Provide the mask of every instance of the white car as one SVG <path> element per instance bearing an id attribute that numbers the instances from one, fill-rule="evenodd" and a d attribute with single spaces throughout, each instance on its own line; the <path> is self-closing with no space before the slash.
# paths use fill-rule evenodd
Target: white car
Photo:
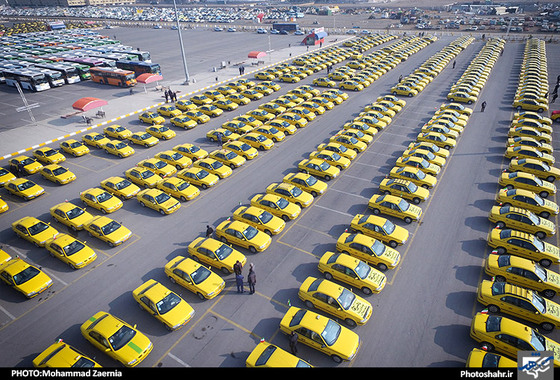
<path id="1" fill-rule="evenodd" d="M 267 31 L 265 29 L 261 28 L 260 27 L 257 31 L 258 34 L 267 34 Z"/>

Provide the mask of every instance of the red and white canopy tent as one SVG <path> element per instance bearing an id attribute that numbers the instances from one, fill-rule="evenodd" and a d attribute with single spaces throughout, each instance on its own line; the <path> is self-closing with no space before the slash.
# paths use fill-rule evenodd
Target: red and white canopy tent
<path id="1" fill-rule="evenodd" d="M 155 82 L 157 87 L 157 82 L 164 79 L 161 75 L 157 74 L 148 73 L 144 73 L 144 74 L 139 75 L 136 79 L 138 83 L 143 83 L 144 85 L 144 91 L 147 92 L 146 88 L 146 84 L 153 83 Z"/>

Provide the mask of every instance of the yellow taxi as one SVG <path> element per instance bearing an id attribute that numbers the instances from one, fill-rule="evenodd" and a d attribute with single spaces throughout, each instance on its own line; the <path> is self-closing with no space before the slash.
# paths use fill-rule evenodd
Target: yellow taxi
<path id="1" fill-rule="evenodd" d="M 421 157 L 411 155 L 403 156 L 398 157 L 395 163 L 396 167 L 408 167 L 419 168 L 425 173 L 429 175 L 435 176 L 440 173 L 441 167 L 435 164 L 429 162 L 425 159 Z"/>
<path id="2" fill-rule="evenodd" d="M 317 96 L 312 98 L 307 102 L 312 102 L 317 104 L 323 107 L 327 110 L 329 110 L 333 109 L 335 104 L 331 101 L 328 99 L 321 96 Z"/>
<path id="3" fill-rule="evenodd" d="M 218 129 L 213 129 L 208 131 L 206 135 L 207 139 L 214 142 L 218 142 L 218 137 L 221 135 L 222 142 L 226 141 L 237 140 L 240 136 L 240 134 L 232 132 L 231 130 L 223 128 L 216 128 Z"/>
<path id="4" fill-rule="evenodd" d="M 405 244 L 409 237 L 409 232 L 402 227 L 396 225 L 385 218 L 380 217 L 376 215 L 370 215 L 356 214 L 352 220 L 350 226 L 351 230 L 359 232 L 383 242 L 393 248 Z"/>
<path id="5" fill-rule="evenodd" d="M 519 159 L 515 158 L 510 160 L 510 163 L 507 170 L 514 171 L 520 171 L 532 174 L 539 178 L 544 179 L 549 182 L 553 182 L 556 180 L 560 179 L 560 169 L 549 165 L 548 164 L 537 159 L 529 158 L 523 158 Z"/>
<path id="6" fill-rule="evenodd" d="M 275 114 L 268 111 L 268 110 L 260 108 L 258 108 L 253 110 L 246 113 L 246 116 L 255 119 L 261 123 L 255 122 L 249 119 L 249 122 L 245 121 L 248 124 L 254 127 L 260 126 L 261 124 L 274 119 L 275 118 Z M 235 119 L 239 120 L 243 120 L 238 117 Z"/>
<path id="7" fill-rule="evenodd" d="M 184 115 L 179 115 L 181 116 L 177 116 L 170 119 L 170 123 L 175 126 L 181 128 L 187 129 L 191 129 L 197 126 L 198 125 L 196 121 Z"/>
<path id="8" fill-rule="evenodd" d="M 220 108 L 213 104 L 203 105 L 198 107 L 198 110 L 204 114 L 212 118 L 214 118 L 219 116 L 223 114 L 223 110 Z"/>
<path id="9" fill-rule="evenodd" d="M 223 242 L 227 244 L 232 244 L 240 246 L 248 250 L 253 253 L 262 252 L 270 246 L 272 240 L 269 235 L 246 223 L 236 220 L 225 220 L 216 227 L 215 232 L 217 237 Z"/>
<path id="10" fill-rule="evenodd" d="M 117 156 L 121 158 L 129 157 L 135 153 L 134 149 L 124 142 L 120 140 L 112 140 L 102 145 L 102 149 L 107 153 Z"/>
<path id="11" fill-rule="evenodd" d="M 246 162 L 245 158 L 230 150 L 226 149 L 220 149 L 211 152 L 208 157 L 217 160 L 221 162 L 225 165 L 228 165 L 232 169 L 239 167 Z"/>
<path id="12" fill-rule="evenodd" d="M 7 203 L 2 199 L 0 197 L 0 214 L 5 212 L 8 211 L 9 207 Z"/>
<path id="13" fill-rule="evenodd" d="M 308 109 L 299 105 L 289 109 L 289 112 L 294 113 L 304 118 L 308 121 L 311 121 L 315 119 L 317 115 L 313 112 Z"/>
<path id="14" fill-rule="evenodd" d="M 373 135 L 371 134 L 365 133 L 362 131 L 358 129 L 350 128 L 349 129 L 343 128 L 342 130 L 337 133 L 337 135 L 343 136 L 347 136 L 355 138 L 355 139 L 368 145 L 372 142 L 373 142 Z"/>
<path id="15" fill-rule="evenodd" d="M 528 190 L 539 194 L 540 197 L 545 198 L 556 193 L 556 186 L 549 182 L 541 179 L 532 174 L 520 171 L 514 172 L 503 172 L 500 177 L 498 182 L 500 186 L 502 186 L 508 189 L 519 189 Z"/>
<path id="16" fill-rule="evenodd" d="M 451 101 L 452 102 L 457 102 L 469 104 L 469 105 L 477 101 L 477 97 L 469 94 L 469 93 L 461 91 L 455 91 L 457 92 L 452 91 L 447 95 L 447 99 Z"/>
<path id="17" fill-rule="evenodd" d="M 160 182 L 156 185 L 159 190 L 163 191 L 168 194 L 175 198 L 185 201 L 191 200 L 195 198 L 200 194 L 200 190 L 195 186 L 179 178 L 175 177 L 169 177 Z"/>
<path id="18" fill-rule="evenodd" d="M 320 97 L 327 100 L 327 101 L 331 102 L 336 105 L 342 104 L 341 103 L 345 100 L 340 96 L 335 93 L 331 92 L 324 91 L 326 92 L 321 93 Z"/>
<path id="19" fill-rule="evenodd" d="M 376 101 L 388 101 L 395 104 L 400 106 L 402 108 L 406 105 L 406 101 L 399 98 L 393 95 L 384 95 L 377 98 Z"/>
<path id="20" fill-rule="evenodd" d="M 329 139 L 329 142 L 337 143 L 342 145 L 347 148 L 352 149 L 358 153 L 363 152 L 367 148 L 367 144 L 359 140 L 354 137 L 341 134 L 337 134 Z"/>
<path id="21" fill-rule="evenodd" d="M 321 87 L 326 87 L 331 88 L 336 87 L 336 82 L 332 80 L 327 77 L 321 77 L 313 80 L 313 85 Z"/>
<path id="22" fill-rule="evenodd" d="M 488 314 L 479 312 L 472 319 L 470 330 L 470 336 L 476 341 L 482 343 L 484 350 L 491 351 L 495 351 L 516 358 L 520 347 L 528 351 L 553 351 L 554 355 L 554 366 L 560 366 L 560 345 L 526 325 L 506 317 Z M 501 338 L 506 335 L 508 339 Z"/>
<path id="23" fill-rule="evenodd" d="M 276 235 L 282 231 L 286 225 L 285 221 L 278 217 L 273 215 L 267 211 L 258 207 L 252 206 L 240 206 L 233 212 L 233 219 L 239 221 L 243 222 L 256 228 L 266 233 L 271 236 Z"/>
<path id="24" fill-rule="evenodd" d="M 235 103 L 239 105 L 246 105 L 250 103 L 252 101 L 241 93 L 237 93 L 235 94 L 231 94 L 227 96 L 226 97 L 227 100 L 230 100 Z"/>
<path id="25" fill-rule="evenodd" d="M 51 286 L 52 286 L 53 282 L 51 278 L 37 267 L 30 264 L 19 258 L 9 258 L 0 264 L 0 278 L 3 282 L 22 294 L 27 298 L 32 298 L 43 292 Z"/>
<path id="26" fill-rule="evenodd" d="M 485 273 L 494 278 L 494 281 L 506 282 L 525 287 L 538 291 L 545 297 L 551 299 L 560 291 L 560 275 L 554 271 L 546 269 L 534 261 L 513 255 L 509 255 L 489 254 L 485 261 L 484 267 Z"/>
<path id="27" fill-rule="evenodd" d="M 50 208 L 49 213 L 56 221 L 61 223 L 69 227 L 74 231 L 83 230 L 85 223 L 92 219 L 93 215 L 86 211 L 85 209 L 75 205 L 70 202 L 62 202 Z"/>
<path id="28" fill-rule="evenodd" d="M 459 103 L 449 103 L 447 104 L 445 103 L 440 106 L 440 111 L 451 110 L 457 112 L 461 115 L 470 116 L 473 112 L 472 108 L 466 107 L 463 105 Z"/>
<path id="29" fill-rule="evenodd" d="M 194 241 L 190 243 L 187 249 L 190 256 L 195 260 L 212 266 L 220 270 L 225 274 L 234 273 L 233 265 L 238 261 L 244 266 L 247 260 L 243 254 L 230 246 L 218 240 L 211 238 L 198 237 Z"/>
<path id="30" fill-rule="evenodd" d="M 542 217 L 547 218 L 553 215 L 558 215 L 559 207 L 556 203 L 546 199 L 544 199 L 532 191 L 521 189 L 502 189 L 497 193 L 496 200 L 501 205 L 510 205 L 527 209 Z"/>
<path id="31" fill-rule="evenodd" d="M 411 204 L 402 198 L 397 196 L 384 194 L 381 195 L 377 194 L 371 197 L 368 202 L 368 206 L 376 215 L 381 213 L 403 219 L 408 224 L 414 221 L 419 221 L 422 215 L 422 209 L 415 205 Z"/>
<path id="32" fill-rule="evenodd" d="M 267 112 L 274 115 L 278 115 L 286 111 L 286 108 L 276 103 L 270 102 L 266 102 L 268 103 L 261 104 L 258 108 L 262 109 Z"/>
<path id="33" fill-rule="evenodd" d="M 156 109 L 156 112 L 160 115 L 166 117 L 174 117 L 178 116 L 182 114 L 182 111 L 173 105 L 162 105 Z"/>
<path id="34" fill-rule="evenodd" d="M 454 125 L 459 127 L 461 127 L 456 129 L 462 132 L 466 125 L 467 125 L 467 121 L 463 119 L 458 118 L 450 114 L 446 113 L 442 113 L 438 115 L 435 115 L 431 118 L 429 122 L 438 122 L 453 123 L 449 125 Z"/>
<path id="35" fill-rule="evenodd" d="M 325 109 L 324 107 L 316 103 L 309 101 L 304 101 L 297 106 L 308 110 L 316 115 L 320 115 L 324 114 L 326 110 Z"/>
<path id="36" fill-rule="evenodd" d="M 48 147 L 43 147 L 37 149 L 33 151 L 33 155 L 35 159 L 36 159 L 44 164 L 56 164 L 62 162 L 66 160 L 66 158 L 63 154 L 56 150 L 52 148 Z"/>
<path id="37" fill-rule="evenodd" d="M 560 249 L 556 246 L 541 240 L 534 235 L 521 231 L 509 229 L 502 229 L 494 228 L 489 232 L 487 240 L 488 245 L 493 248 L 499 254 L 504 254 L 508 253 L 536 261 L 544 267 L 548 267 L 552 264 L 556 264 L 560 263 Z"/>
<path id="38" fill-rule="evenodd" d="M 163 178 L 151 170 L 147 168 L 141 167 L 134 167 L 125 171 L 125 175 L 127 179 L 140 186 L 144 186 L 148 188 L 153 188 L 157 186 L 157 184 L 163 180 Z"/>
<path id="39" fill-rule="evenodd" d="M 265 96 L 271 95 L 274 91 L 266 86 L 260 85 L 261 84 L 254 86 L 252 89 L 264 95 Z"/>
<path id="40" fill-rule="evenodd" d="M 199 160 L 195 161 L 194 166 L 204 169 L 210 173 L 215 175 L 222 179 L 229 177 L 233 172 L 231 168 L 225 165 L 221 162 L 215 159 L 207 157 Z"/>
<path id="41" fill-rule="evenodd" d="M 307 362 L 270 343 L 260 340 L 262 341 L 255 347 L 246 360 L 246 367 L 251 368 L 311 368 L 312 366 Z"/>
<path id="42" fill-rule="evenodd" d="M 297 127 L 284 120 L 278 119 L 273 119 L 273 120 L 266 122 L 268 123 L 264 124 L 275 128 L 286 135 L 292 135 L 296 133 L 297 131 Z M 256 127 L 259 128 L 261 127 Z"/>
<path id="43" fill-rule="evenodd" d="M 18 237 L 22 238 L 32 243 L 38 247 L 44 247 L 47 241 L 55 236 L 59 233 L 55 228 L 44 222 L 34 217 L 27 216 L 17 220 L 11 224 L 12 229 Z"/>
<path id="44" fill-rule="evenodd" d="M 535 147 L 527 146 L 508 146 L 504 155 L 507 158 L 531 158 L 539 160 L 545 162 L 549 165 L 553 165 L 555 163 L 555 159 L 553 155 L 548 153 L 544 153 Z"/>
<path id="45" fill-rule="evenodd" d="M 253 147 L 245 142 L 244 142 L 239 139 L 238 140 L 232 141 L 227 142 L 222 145 L 223 149 L 229 150 L 234 152 L 240 156 L 245 158 L 247 160 L 251 160 L 259 156 L 258 150 Z"/>
<path id="46" fill-rule="evenodd" d="M 313 97 L 313 94 L 310 93 L 300 88 L 296 88 L 289 91 L 288 90 L 288 94 L 292 94 L 297 96 L 304 100 L 307 100 Z"/>
<path id="47" fill-rule="evenodd" d="M 357 153 L 354 149 L 350 149 L 339 143 L 330 142 L 328 143 L 323 143 L 317 146 L 317 151 L 329 151 L 337 153 L 337 154 L 350 160 L 352 160 L 357 157 Z"/>
<path id="48" fill-rule="evenodd" d="M 364 85 L 354 80 L 350 79 L 341 82 L 338 87 L 341 89 L 348 90 L 357 91 L 361 91 L 364 89 Z M 334 79 L 336 78 L 331 78 Z"/>
<path id="49" fill-rule="evenodd" d="M 441 148 L 448 150 L 455 147 L 457 143 L 455 139 L 448 137 L 441 133 L 435 132 L 420 132 L 417 136 L 416 141 L 421 142 L 428 142 L 432 143 Z"/>
<path id="50" fill-rule="evenodd" d="M 157 189 L 144 189 L 139 192 L 136 197 L 141 206 L 150 208 L 159 212 L 163 215 L 167 215 L 172 213 L 178 210 L 181 206 L 180 202 L 165 192 L 161 190 Z"/>
<path id="51" fill-rule="evenodd" d="M 457 140 L 459 137 L 460 133 L 455 130 L 449 129 L 448 127 L 438 123 L 427 123 L 422 126 L 421 131 L 423 133 L 427 133 L 431 132 L 438 133 L 443 135 L 449 139 L 453 139 Z"/>
<path id="52" fill-rule="evenodd" d="M 329 280 L 316 278 L 309 275 L 302 283 L 298 291 L 298 296 L 305 304 L 308 309 L 312 310 L 316 308 L 331 315 L 345 322 L 349 327 L 353 327 L 366 324 L 372 315 L 372 305 L 367 301 L 350 290 Z"/>
<path id="53" fill-rule="evenodd" d="M 281 88 L 281 86 L 275 82 L 270 80 L 268 80 L 260 83 L 261 86 L 264 86 L 276 92 L 277 90 L 278 92 Z"/>
<path id="54" fill-rule="evenodd" d="M 190 143 L 184 143 L 173 147 L 173 150 L 178 152 L 194 161 L 204 158 L 208 156 L 208 152 L 206 150 L 202 149 L 198 146 Z"/>
<path id="55" fill-rule="evenodd" d="M 421 169 L 408 166 L 401 167 L 396 166 L 391 169 L 389 176 L 390 178 L 401 179 L 407 180 L 417 185 L 427 189 L 430 189 L 434 187 L 437 181 L 435 177 L 431 175 L 424 173 Z"/>
<path id="56" fill-rule="evenodd" d="M 508 132 L 508 137 L 531 137 L 536 140 L 542 143 L 551 144 L 552 138 L 550 134 L 543 132 L 541 132 L 535 128 L 529 127 L 517 126 L 519 127 L 511 127 Z"/>
<path id="57" fill-rule="evenodd" d="M 513 118 L 514 122 L 516 120 L 525 119 L 529 119 L 537 121 L 543 124 L 551 126 L 553 122 L 551 118 L 543 116 L 540 114 L 535 112 L 529 111 L 521 111 L 523 112 L 518 112 L 514 114 Z"/>
<path id="58" fill-rule="evenodd" d="M 33 366 L 37 368 L 81 368 L 102 367 L 92 359 L 86 356 L 60 339 L 47 348 L 36 357 L 33 360 Z"/>
<path id="59" fill-rule="evenodd" d="M 446 158 L 436 154 L 431 151 L 427 149 L 423 149 L 422 147 L 418 147 L 420 148 L 407 149 L 402 153 L 402 157 L 406 157 L 411 156 L 420 158 L 432 164 L 436 165 L 440 168 L 444 166 L 446 162 Z"/>
<path id="60" fill-rule="evenodd" d="M 379 120 L 372 116 L 360 116 L 348 122 L 343 125 L 343 129 L 352 129 L 360 131 L 369 135 L 374 136 L 380 131 L 386 127 L 386 123 Z"/>
<path id="61" fill-rule="evenodd" d="M 146 168 L 152 171 L 160 176 L 160 177 L 165 178 L 173 175 L 177 173 L 177 170 L 174 165 L 171 165 L 164 161 L 160 159 L 156 158 L 150 158 L 141 161 L 137 163 L 137 167 Z"/>
<path id="62" fill-rule="evenodd" d="M 27 201 L 34 199 L 41 195 L 45 193 L 43 188 L 32 181 L 25 178 L 17 178 L 5 184 L 4 187 L 8 192 L 21 198 Z"/>
<path id="63" fill-rule="evenodd" d="M 536 215 L 532 212 L 526 209 L 507 205 L 508 206 L 493 206 L 490 212 L 488 219 L 499 228 L 511 228 L 527 232 L 536 235 L 540 240 L 554 235 L 556 231 L 556 225 L 552 222 Z"/>
<path id="64" fill-rule="evenodd" d="M 61 233 L 46 241 L 45 247 L 50 254 L 68 265 L 73 269 L 77 269 L 82 268 L 91 263 L 97 258 L 97 256 L 93 249 L 88 246 L 71 235 Z"/>
<path id="65" fill-rule="evenodd" d="M 264 95 L 252 89 L 246 89 L 248 90 L 241 91 L 241 93 L 240 94 L 247 98 L 251 100 L 257 100 L 261 99 Z M 273 77 L 269 78 L 271 79 L 275 78 Z"/>
<path id="66" fill-rule="evenodd" d="M 146 358 L 153 348 L 151 341 L 142 333 L 134 327 L 112 315 L 106 312 L 100 311 L 89 318 L 79 327 L 83 337 L 91 343 L 95 347 L 121 363 L 127 367 L 135 367 Z"/>
<path id="67" fill-rule="evenodd" d="M 213 100 L 203 94 L 198 94 L 200 95 L 195 95 L 191 97 L 190 101 L 196 105 L 198 106 L 206 104 L 211 104 Z"/>
<path id="68" fill-rule="evenodd" d="M 194 121 L 198 124 L 202 124 L 206 123 L 210 121 L 210 117 L 209 116 L 204 114 L 197 108 L 192 110 L 186 111 L 183 115 L 189 118 Z"/>
<path id="69" fill-rule="evenodd" d="M 14 158 L 9 160 L 10 170 L 11 170 L 17 173 L 20 167 L 28 174 L 33 174 L 38 172 L 43 166 L 40 162 L 33 158 L 22 155 L 23 156 L 18 156 Z"/>
<path id="70" fill-rule="evenodd" d="M 467 358 L 466 365 L 467 368 L 512 368 L 517 367 L 517 362 L 506 357 L 498 354 L 488 352 L 485 350 L 475 348 L 472 349 Z"/>
<path id="71" fill-rule="evenodd" d="M 139 115 L 139 120 L 144 123 L 151 124 L 162 124 L 165 122 L 165 118 L 161 116 L 156 112 L 146 111 L 148 112 L 144 112 Z"/>
<path id="72" fill-rule="evenodd" d="M 224 95 L 217 90 L 208 90 L 203 93 L 205 96 L 213 101 L 220 99 L 224 99 L 225 97 Z"/>
<path id="73" fill-rule="evenodd" d="M 309 174 L 320 177 L 328 181 L 337 177 L 340 173 L 340 169 L 331 165 L 325 161 L 321 159 L 314 158 L 312 159 L 304 159 L 298 163 L 298 170 L 304 173 Z"/>
<path id="74" fill-rule="evenodd" d="M 342 156 L 335 152 L 328 150 L 317 150 L 310 153 L 309 156 L 310 159 L 318 159 L 323 160 L 333 166 L 341 170 L 345 169 L 349 167 L 351 161 L 347 158 Z"/>
<path id="75" fill-rule="evenodd" d="M 252 146 L 258 149 L 265 150 L 271 149 L 274 145 L 274 143 L 282 141 L 286 138 L 286 134 L 278 129 L 274 126 L 269 124 L 264 125 L 259 127 L 254 128 L 253 131 L 241 137 L 244 138 L 246 142 L 250 144 L 255 144 Z"/>
<path id="76" fill-rule="evenodd" d="M 236 93 L 238 90 L 239 89 L 234 89 L 229 85 L 224 85 L 216 88 L 216 92 L 217 91 L 223 95 L 225 96 Z M 241 87 L 242 85 L 242 89 L 246 89 L 246 86 L 240 84 Z"/>
<path id="77" fill-rule="evenodd" d="M 175 105 L 179 110 L 184 111 L 195 109 L 197 105 L 192 102 L 193 101 L 187 100 L 182 99 L 175 102 Z"/>
<path id="78" fill-rule="evenodd" d="M 384 271 L 388 269 L 394 269 L 400 263 L 400 254 L 394 249 L 384 245 L 381 241 L 361 233 L 354 233 L 344 232 L 338 239 L 336 245 L 338 251 L 350 255 L 373 265 L 377 267 L 380 271 Z"/>
<path id="79" fill-rule="evenodd" d="M 420 149 L 428 151 L 439 157 L 441 157 L 447 160 L 450 154 L 449 150 L 439 147 L 435 144 L 430 142 L 414 141 L 408 144 L 406 151 L 412 151 L 418 149 Z"/>
<path id="80" fill-rule="evenodd" d="M 222 126 L 217 130 L 221 130 L 225 129 L 237 135 L 235 136 L 222 136 L 222 141 L 232 140 L 236 140 L 243 134 L 250 132 L 254 127 L 240 120 L 231 120 L 233 121 L 228 121 L 222 124 Z"/>
<path id="81" fill-rule="evenodd" d="M 531 137 L 524 136 L 522 137 L 512 137 L 508 138 L 506 145 L 508 148 L 511 147 L 523 146 L 532 147 L 543 153 L 549 154 L 553 154 L 553 149 L 552 145 L 546 143 L 542 143 Z"/>
<path id="82" fill-rule="evenodd" d="M 68 140 L 61 142 L 59 146 L 65 152 L 70 154 L 75 157 L 79 157 L 89 153 L 90 151 L 89 149 L 84 143 L 74 139 L 68 139 Z"/>
<path id="83" fill-rule="evenodd" d="M 99 239 L 107 243 L 111 247 L 117 246 L 128 240 L 132 234 L 130 230 L 118 222 L 111 219 L 105 216 L 96 216 L 85 223 L 84 228 L 91 236 Z"/>
<path id="84" fill-rule="evenodd" d="M 174 166 L 178 170 L 188 167 L 192 165 L 192 161 L 190 158 L 183 155 L 173 150 L 168 150 L 157 153 L 154 158 L 161 160 L 169 164 Z"/>
<path id="85" fill-rule="evenodd" d="M 543 102 L 536 99 L 530 99 L 523 98 L 519 99 L 515 99 L 512 105 L 515 108 L 519 111 L 523 110 L 530 111 L 536 111 L 540 113 L 549 110 L 548 102 Z"/>
<path id="86" fill-rule="evenodd" d="M 130 136 L 129 141 L 134 144 L 141 145 L 147 148 L 155 145 L 159 143 L 159 139 L 153 136 L 147 132 L 138 132 L 134 133 Z"/>
<path id="87" fill-rule="evenodd" d="M 283 182 L 277 183 L 276 182 L 270 184 L 266 189 L 266 194 L 273 194 L 281 197 L 299 206 L 301 208 L 309 207 L 312 203 L 314 198 L 311 194 L 304 191 L 298 187 L 294 185 L 287 183 Z"/>
<path id="88" fill-rule="evenodd" d="M 369 295 L 373 293 L 380 293 L 386 285 L 387 277 L 380 271 L 370 266 L 365 262 L 358 259 L 347 254 L 327 251 L 321 258 L 318 265 L 318 270 L 324 275 L 327 280 L 335 280 L 340 281 L 361 290 L 363 294 Z"/>
<path id="89" fill-rule="evenodd" d="M 410 201 L 415 204 L 418 204 L 422 202 L 427 200 L 429 196 L 429 190 L 422 187 L 409 180 L 407 180 L 400 178 L 391 178 L 389 177 L 382 180 L 379 186 L 379 190 L 383 193 L 401 197 Z"/>
<path id="90" fill-rule="evenodd" d="M 168 126 L 161 125 L 157 124 L 159 125 L 153 125 L 146 128 L 146 132 L 159 139 L 166 140 L 170 139 L 176 136 L 176 133 L 172 130 L 167 127 Z"/>
<path id="91" fill-rule="evenodd" d="M 232 99 L 225 98 L 227 99 L 221 99 L 217 100 L 212 104 L 215 106 L 219 109 L 225 111 L 231 111 L 235 110 L 239 107 L 238 103 L 231 100 Z"/>
<path id="92" fill-rule="evenodd" d="M 219 177 L 215 175 L 200 167 L 193 167 L 180 170 L 177 174 L 177 177 L 194 185 L 203 189 L 210 188 L 218 183 Z"/>
<path id="93" fill-rule="evenodd" d="M 56 183 L 60 185 L 68 184 L 76 179 L 76 175 L 67 168 L 61 166 L 57 164 L 50 164 L 45 166 L 40 170 L 40 174 L 46 179 L 52 182 Z"/>
<path id="94" fill-rule="evenodd" d="M 250 201 L 250 205 L 261 208 L 282 219 L 287 222 L 287 221 L 292 220 L 298 217 L 301 212 L 301 208 L 297 205 L 277 195 L 265 193 L 266 194 L 257 194 L 252 197 Z"/>
<path id="95" fill-rule="evenodd" d="M 298 334 L 298 341 L 325 354 L 330 356 L 337 364 L 344 360 L 349 361 L 353 360 L 356 355 L 361 344 L 359 336 L 354 332 L 331 319 L 310 311 L 292 306 L 288 310 L 280 322 L 280 331 L 288 335 L 294 332 Z"/>
<path id="96" fill-rule="evenodd" d="M 488 307 L 489 312 L 494 313 L 502 312 L 539 325 L 541 329 L 548 332 L 552 331 L 556 328 L 560 327 L 560 306 L 555 302 L 545 299 L 532 290 L 504 282 L 494 282 L 487 280 L 482 280 L 479 284 L 477 291 L 477 301 Z"/>
<path id="97" fill-rule="evenodd" d="M 105 190 L 100 188 L 90 188 L 85 190 L 80 193 L 80 199 L 88 206 L 92 207 L 105 213 L 110 213 L 114 212 L 118 210 L 123 207 L 123 202 L 118 198 L 112 194 Z"/>
<path id="98" fill-rule="evenodd" d="M 132 135 L 132 132 L 126 128 L 122 126 L 118 125 L 111 125 L 106 127 L 105 127 L 103 131 L 106 136 L 122 140 L 127 139 Z"/>
<path id="99" fill-rule="evenodd" d="M 327 188 L 327 184 L 324 182 L 319 180 L 313 176 L 309 174 L 300 172 L 296 173 L 289 173 L 283 178 L 283 182 L 296 186 L 302 190 L 310 194 L 314 197 L 316 197 L 324 193 Z"/>
<path id="100" fill-rule="evenodd" d="M 225 281 L 218 275 L 189 257 L 177 256 L 165 265 L 164 270 L 166 275 L 172 283 L 176 283 L 198 296 L 201 300 L 208 299 L 212 299 L 218 295 L 225 288 Z"/>
<path id="101" fill-rule="evenodd" d="M 188 303 L 175 293 L 157 281 L 150 279 L 132 291 L 133 299 L 141 306 L 139 307 L 148 312 L 158 320 L 164 324 L 168 330 L 173 331 L 178 329 L 184 326 L 191 320 L 195 313 L 194 309 Z"/>

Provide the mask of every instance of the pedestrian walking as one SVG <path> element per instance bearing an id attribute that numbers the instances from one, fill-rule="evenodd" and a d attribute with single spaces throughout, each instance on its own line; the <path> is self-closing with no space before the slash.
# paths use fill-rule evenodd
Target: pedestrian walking
<path id="1" fill-rule="evenodd" d="M 255 294 L 256 275 L 254 271 L 254 264 L 250 262 L 250 266 L 248 276 L 249 293 L 251 294 Z"/>
<path id="2" fill-rule="evenodd" d="M 223 133 L 219 132 L 217 134 L 217 142 L 218 142 L 221 147 L 223 143 L 222 142 L 222 134 Z"/>
<path id="3" fill-rule="evenodd" d="M 456 65 L 456 61 L 453 61 L 452 68 L 454 69 Z"/>
<path id="4" fill-rule="evenodd" d="M 212 227 L 208 225 L 206 227 L 206 238 L 210 237 L 214 231 Z"/>
<path id="5" fill-rule="evenodd" d="M 558 96 L 558 94 L 556 93 L 552 96 L 551 103 L 554 103 L 556 99 Z"/>
<path id="6" fill-rule="evenodd" d="M 243 278 L 244 278 L 241 274 L 237 274 L 236 277 L 237 292 L 239 293 L 243 293 L 244 292 L 243 283 Z"/>
<path id="7" fill-rule="evenodd" d="M 291 352 L 293 355 L 297 355 L 297 346 L 296 346 L 298 339 L 298 334 L 294 331 L 292 331 L 289 338 L 289 343 Z"/>
<path id="8" fill-rule="evenodd" d="M 400 84 L 401 80 L 402 82 L 403 77 L 404 76 L 400 75 L 398 80 Z"/>
<path id="9" fill-rule="evenodd" d="M 237 260 L 233 267 L 235 275 L 241 275 L 242 271 L 242 265 L 240 261 L 238 260 Z"/>
<path id="10" fill-rule="evenodd" d="M 484 101 L 483 103 L 482 101 L 481 108 L 481 112 L 485 112 L 484 111 L 486 107 L 486 101 Z"/>

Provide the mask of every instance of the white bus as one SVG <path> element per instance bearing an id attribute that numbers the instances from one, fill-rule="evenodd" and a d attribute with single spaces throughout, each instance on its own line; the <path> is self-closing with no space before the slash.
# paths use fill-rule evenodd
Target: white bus
<path id="1" fill-rule="evenodd" d="M 76 83 L 81 81 L 80 75 L 78 69 L 74 66 L 70 64 L 64 63 L 40 63 L 33 65 L 38 68 L 51 70 L 60 72 L 66 84 Z"/>
<path id="2" fill-rule="evenodd" d="M 63 76 L 62 72 L 44 68 L 38 67 L 29 67 L 29 70 L 43 73 L 46 77 L 50 85 L 50 87 L 57 87 L 61 86 L 65 84 L 65 80 Z"/>
<path id="3" fill-rule="evenodd" d="M 19 83 L 20 87 L 23 89 L 34 91 L 36 92 L 50 89 L 50 85 L 48 80 L 45 74 L 40 72 L 23 69 L 2 69 L 4 75 L 5 81 L 8 86 L 16 87 L 16 83 Z"/>

